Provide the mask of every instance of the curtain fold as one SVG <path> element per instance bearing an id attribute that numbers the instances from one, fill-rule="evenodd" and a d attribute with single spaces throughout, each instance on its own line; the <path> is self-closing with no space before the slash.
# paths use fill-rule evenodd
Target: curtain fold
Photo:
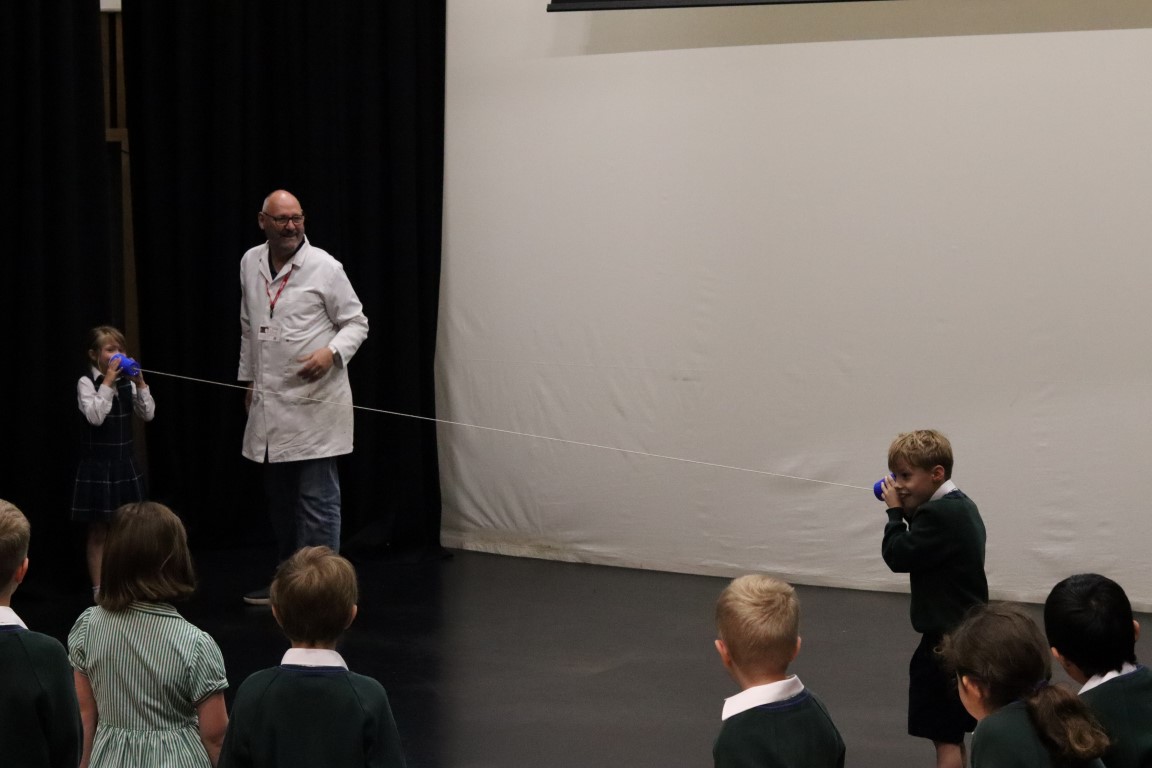
<path id="1" fill-rule="evenodd" d="M 0 4 L 0 99 L 6 158 L 3 165 L 4 200 L 0 205 L 0 223 L 6 242 L 1 297 L 9 322 L 7 361 L 9 383 L 0 474 L 0 496 L 18 505 L 32 521 L 38 580 L 83 573 L 83 557 L 73 546 L 72 527 L 68 521 L 81 418 L 75 404 L 75 382 L 84 371 L 85 329 L 102 322 L 121 324 L 120 263 L 110 249 L 108 151 L 104 142 L 99 13 L 98 0 L 11 0 Z"/>

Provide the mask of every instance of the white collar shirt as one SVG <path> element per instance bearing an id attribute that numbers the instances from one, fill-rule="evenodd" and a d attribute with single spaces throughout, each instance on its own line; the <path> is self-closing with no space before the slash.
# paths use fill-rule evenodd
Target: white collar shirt
<path id="1" fill-rule="evenodd" d="M 111 411 L 116 390 L 103 385 L 101 372 L 94 365 L 90 370 L 90 376 L 80 377 L 77 384 L 77 400 L 78 406 L 88 422 L 94 426 L 100 426 Z M 134 413 L 144 421 L 151 421 L 155 414 L 155 403 L 151 395 L 151 388 L 147 387 L 137 390 L 134 382 L 129 381 L 132 393 L 132 405 Z"/>
<path id="2" fill-rule="evenodd" d="M 930 500 L 933 501 L 940 499 L 950 492 L 958 490 L 956 484 L 950 479 L 944 482 L 936 491 L 932 496 Z"/>
<path id="3" fill-rule="evenodd" d="M 27 630 L 27 625 L 23 622 L 13 609 L 7 606 L 0 606 L 0 625 L 17 625 Z"/>
<path id="4" fill-rule="evenodd" d="M 337 651 L 328 649 L 289 648 L 283 656 L 281 664 L 288 665 L 310 667 L 338 667 L 348 670 L 347 664 L 341 655 Z"/>
<path id="5" fill-rule="evenodd" d="M 1112 670 L 1108 672 L 1094 676 L 1087 680 L 1078 693 L 1082 694 L 1104 683 L 1123 675 L 1129 674 L 1137 670 L 1137 666 L 1126 661 L 1119 670 Z"/>
<path id="6" fill-rule="evenodd" d="M 722 720 L 726 720 L 731 717 L 753 708 L 766 704 L 775 703 L 793 698 L 804 691 L 804 686 L 796 675 L 791 675 L 780 681 L 751 687 L 725 700 L 722 713 Z"/>

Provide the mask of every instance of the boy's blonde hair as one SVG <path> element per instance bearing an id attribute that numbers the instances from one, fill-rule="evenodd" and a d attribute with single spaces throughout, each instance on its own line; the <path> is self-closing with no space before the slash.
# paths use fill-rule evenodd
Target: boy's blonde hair
<path id="1" fill-rule="evenodd" d="M 8 501 L 0 500 L 0 593 L 4 590 L 10 583 L 17 570 L 22 564 L 28 553 L 30 538 L 30 524 L 20 509 Z"/>
<path id="2" fill-rule="evenodd" d="M 270 601 L 285 635 L 294 642 L 310 644 L 333 644 L 348 626 L 352 610 L 358 599 L 357 576 L 351 563 L 326 546 L 314 546 L 301 549 L 279 566 L 270 589 Z"/>
<path id="3" fill-rule="evenodd" d="M 888 468 L 894 471 L 896 462 L 902 460 L 912 467 L 929 471 L 938 464 L 944 468 L 946 480 L 951 478 L 953 465 L 953 455 L 950 441 L 938 430 L 927 429 L 898 434 L 890 446 L 888 456 Z"/>
<path id="4" fill-rule="evenodd" d="M 799 632 L 799 601 L 792 586 L 781 580 L 762 574 L 748 574 L 733 580 L 721 594 L 716 604 L 716 623 L 719 636 L 726 646 L 733 662 L 744 672 L 778 673 L 786 670 L 795 653 Z"/>

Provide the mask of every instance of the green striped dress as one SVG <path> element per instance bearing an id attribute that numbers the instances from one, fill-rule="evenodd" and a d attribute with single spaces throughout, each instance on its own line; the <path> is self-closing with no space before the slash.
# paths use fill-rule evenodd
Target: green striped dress
<path id="1" fill-rule="evenodd" d="M 98 720 L 92 751 L 91 768 L 133 767 L 166 768 L 210 768 L 210 761 L 200 740 L 196 707 L 205 698 L 228 687 L 221 653 L 213 638 L 186 621 L 170 604 L 136 602 L 123 611 L 111 612 L 98 606 L 87 609 L 77 620 L 68 637 L 70 663 L 89 680 L 97 706 Z"/>

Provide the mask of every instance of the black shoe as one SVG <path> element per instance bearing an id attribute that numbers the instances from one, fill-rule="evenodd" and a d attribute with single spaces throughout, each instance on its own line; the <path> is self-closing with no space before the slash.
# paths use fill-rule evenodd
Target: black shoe
<path id="1" fill-rule="evenodd" d="M 246 604 L 253 605 L 270 605 L 269 588 L 265 587 L 250 592 L 244 595 L 243 600 Z"/>

